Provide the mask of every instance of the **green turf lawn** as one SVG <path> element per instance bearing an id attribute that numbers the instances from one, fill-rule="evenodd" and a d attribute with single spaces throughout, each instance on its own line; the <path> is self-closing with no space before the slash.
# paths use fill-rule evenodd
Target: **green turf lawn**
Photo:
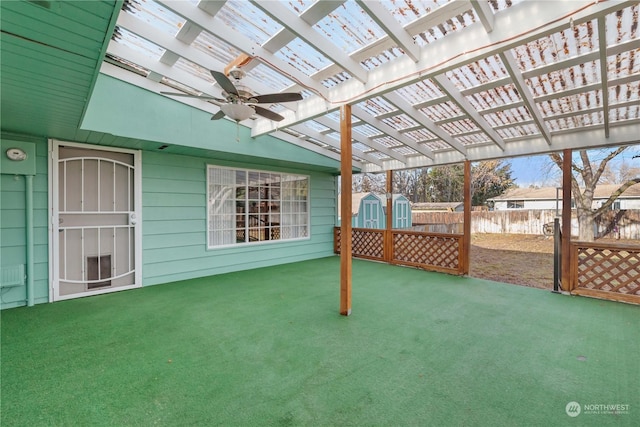
<path id="1" fill-rule="evenodd" d="M 32 307 L 6 310 L 1 313 L 1 426 L 75 425 L 256 426 L 266 425 L 365 426 L 640 426 L 640 306 L 552 294 L 542 290 L 355 260 L 353 266 L 353 315 L 347 318 L 339 315 L 339 258 L 329 258 L 247 271 Z M 582 404 L 629 404 L 627 413 L 566 415 L 565 406 L 572 401 Z"/>

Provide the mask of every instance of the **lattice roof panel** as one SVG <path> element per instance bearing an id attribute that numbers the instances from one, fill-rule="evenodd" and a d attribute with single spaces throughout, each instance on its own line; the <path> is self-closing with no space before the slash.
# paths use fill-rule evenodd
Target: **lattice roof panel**
<path id="1" fill-rule="evenodd" d="M 207 70 L 222 70 L 242 53 L 251 57 L 242 66 L 247 73 L 243 83 L 257 94 L 299 90 L 305 99 L 296 103 L 264 106 L 286 117 L 279 123 L 256 117 L 242 122 L 256 136 L 279 131 L 291 132 L 302 139 L 314 138 L 332 156 L 339 151 L 340 106 L 347 103 L 353 106 L 354 161 L 365 171 L 378 171 L 390 167 L 418 167 L 458 161 L 541 153 L 572 147 L 594 147 L 606 144 L 639 142 L 628 135 L 639 134 L 640 57 L 639 3 L 634 1 L 559 0 L 551 3 L 540 0 L 409 0 L 375 1 L 345 0 L 206 1 L 126 0 L 107 54 L 108 62 L 157 80 L 157 93 L 169 86 L 191 93 L 221 94 Z M 201 108 L 214 114 L 219 106 L 202 101 Z"/>

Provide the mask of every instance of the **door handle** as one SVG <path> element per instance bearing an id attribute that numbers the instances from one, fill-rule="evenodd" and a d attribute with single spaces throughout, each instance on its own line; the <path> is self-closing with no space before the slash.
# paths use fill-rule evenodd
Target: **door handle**
<path id="1" fill-rule="evenodd" d="M 135 225 L 137 222 L 137 218 L 135 213 L 130 213 L 129 217 L 129 221 L 130 225 Z"/>

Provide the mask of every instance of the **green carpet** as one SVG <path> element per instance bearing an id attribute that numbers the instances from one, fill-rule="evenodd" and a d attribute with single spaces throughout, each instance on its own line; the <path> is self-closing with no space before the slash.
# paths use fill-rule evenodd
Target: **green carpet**
<path id="1" fill-rule="evenodd" d="M 503 426 L 640 425 L 640 306 L 551 294 L 547 291 L 355 260 L 353 267 L 353 315 L 347 318 L 339 315 L 339 258 L 329 258 L 247 271 L 32 307 L 6 310 L 1 313 L 1 425 L 128 426 L 267 426 Z M 581 415 L 569 417 L 564 408 L 573 400 L 583 406 Z M 589 405 L 629 405 L 619 413 Z"/>

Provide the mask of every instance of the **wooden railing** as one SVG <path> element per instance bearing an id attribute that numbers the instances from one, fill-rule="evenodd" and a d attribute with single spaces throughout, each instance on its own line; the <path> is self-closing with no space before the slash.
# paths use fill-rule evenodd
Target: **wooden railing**
<path id="1" fill-rule="evenodd" d="M 430 233 L 401 230 L 392 230 L 393 245 L 391 255 L 391 262 L 395 264 L 407 265 L 430 270 L 439 271 L 456 274 L 462 274 L 462 258 L 463 254 L 462 247 L 462 241 L 463 235 L 459 234 L 452 234 Z"/>
<path id="2" fill-rule="evenodd" d="M 381 229 L 352 228 L 352 256 L 355 257 L 381 261 L 384 261 L 384 237 L 385 231 Z M 340 227 L 334 227 L 334 253 L 339 254 L 340 252 L 340 244 L 341 232 Z"/>
<path id="3" fill-rule="evenodd" d="M 640 247 L 621 244 L 607 244 L 588 242 L 571 242 L 571 274 L 572 278 L 571 289 L 573 294 L 582 295 L 640 304 Z"/>
<path id="4" fill-rule="evenodd" d="M 394 229 L 389 232 L 385 230 L 378 229 L 352 228 L 352 257 L 382 261 L 394 264 L 411 266 L 428 270 L 444 272 L 452 274 L 462 274 L 463 256 L 463 246 L 462 242 L 463 236 L 459 234 L 430 233 L 398 229 Z M 341 236 L 340 227 L 334 227 L 334 252 L 340 254 L 340 240 Z"/>

